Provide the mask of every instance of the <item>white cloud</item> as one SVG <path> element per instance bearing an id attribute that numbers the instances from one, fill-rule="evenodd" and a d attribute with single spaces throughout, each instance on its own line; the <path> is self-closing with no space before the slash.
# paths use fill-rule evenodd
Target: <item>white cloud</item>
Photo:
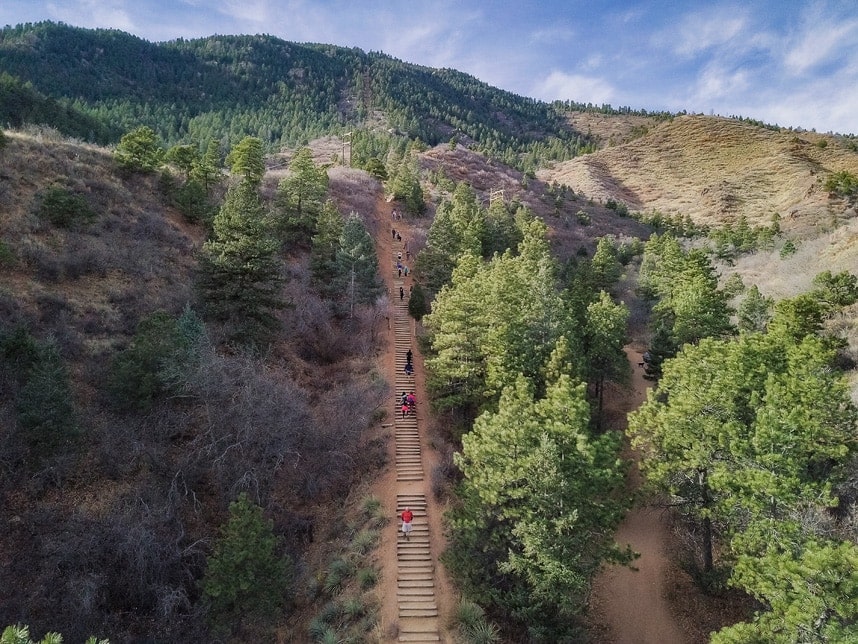
<path id="1" fill-rule="evenodd" d="M 529 40 L 532 44 L 543 45 L 554 45 L 564 43 L 572 42 L 576 36 L 576 32 L 572 29 L 567 27 L 551 27 L 532 31 L 529 36 Z"/>
<path id="2" fill-rule="evenodd" d="M 243 23 L 250 23 L 261 27 L 270 26 L 272 16 L 267 0 L 224 0 L 220 5 L 218 11 L 233 19 Z"/>
<path id="3" fill-rule="evenodd" d="M 744 12 L 734 7 L 720 6 L 709 10 L 687 14 L 681 19 L 676 27 L 661 33 L 659 39 L 667 43 L 675 54 L 683 58 L 692 57 L 707 50 L 729 44 L 734 46 L 748 28 L 748 19 Z"/>
<path id="4" fill-rule="evenodd" d="M 696 81 L 691 99 L 695 103 L 708 104 L 714 101 L 718 102 L 741 95 L 751 89 L 752 83 L 749 72 L 743 69 L 730 70 L 716 63 L 706 66 Z"/>
<path id="5" fill-rule="evenodd" d="M 589 102 L 599 105 L 605 103 L 611 103 L 616 93 L 611 84 L 602 78 L 568 73 L 557 70 L 553 70 L 545 77 L 535 83 L 528 95 L 547 101 L 558 100 L 571 100 L 585 103 Z"/>
<path id="6" fill-rule="evenodd" d="M 837 21 L 814 15 L 803 22 L 802 30 L 789 41 L 784 60 L 787 69 L 794 74 L 802 74 L 820 65 L 851 53 L 854 57 L 858 41 L 858 20 Z"/>
<path id="7" fill-rule="evenodd" d="M 600 52 L 596 52 L 591 54 L 581 62 L 581 69 L 588 70 L 595 70 L 601 68 L 605 63 L 605 56 Z"/>
<path id="8" fill-rule="evenodd" d="M 72 4 L 52 2 L 46 3 L 46 9 L 52 20 L 64 22 L 71 25 L 95 28 L 111 28 L 131 32 L 135 32 L 135 24 L 126 8 L 126 2 L 120 0 L 112 2 L 107 2 L 100 0 L 81 0 Z"/>
<path id="9" fill-rule="evenodd" d="M 846 134 L 858 134 L 858 69 L 841 70 L 841 72 L 829 78 L 819 78 L 803 85 L 796 85 L 785 99 L 782 93 L 771 91 L 764 93 L 753 107 L 753 114 L 759 118 L 782 125 L 812 129 L 823 132 L 831 131 Z"/>

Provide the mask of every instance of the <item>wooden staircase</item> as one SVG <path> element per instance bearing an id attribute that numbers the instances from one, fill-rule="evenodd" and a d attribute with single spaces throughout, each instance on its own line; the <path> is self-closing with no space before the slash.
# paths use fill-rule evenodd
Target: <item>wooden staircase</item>
<path id="1" fill-rule="evenodd" d="M 435 591 L 435 563 L 431 552 L 423 465 L 417 413 L 403 416 L 397 404 L 394 417 L 395 465 L 397 486 L 396 509 L 397 517 L 407 507 L 414 513 L 413 529 L 408 539 L 400 532 L 401 522 L 397 522 L 397 589 L 399 642 L 441 642 L 438 621 L 438 612 Z M 398 252 L 403 251 L 401 242 L 393 242 L 394 293 L 395 389 L 397 402 L 403 391 L 410 392 L 414 387 L 414 376 L 405 374 L 406 355 L 409 349 L 414 351 L 412 325 L 407 309 L 409 290 L 396 268 Z M 400 298 L 400 287 L 405 295 Z M 418 400 L 418 406 L 426 402 Z"/>

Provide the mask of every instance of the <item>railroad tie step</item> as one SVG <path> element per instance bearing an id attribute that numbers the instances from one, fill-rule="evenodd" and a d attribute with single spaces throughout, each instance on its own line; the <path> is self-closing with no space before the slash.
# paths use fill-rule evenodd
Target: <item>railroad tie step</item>
<path id="1" fill-rule="evenodd" d="M 399 613 L 400 617 L 425 617 L 423 618 L 437 617 L 438 613 L 437 608 L 400 608 Z"/>
<path id="2" fill-rule="evenodd" d="M 398 637 L 398 642 L 420 643 L 439 642 L 441 641 L 439 633 L 419 633 L 401 632 Z"/>
<path id="3" fill-rule="evenodd" d="M 434 594 L 434 581 L 430 579 L 410 579 L 408 580 L 399 580 L 397 586 L 399 591 L 422 589 L 433 592 Z"/>
<path id="4" fill-rule="evenodd" d="M 412 615 L 418 611 L 424 614 L 420 616 L 425 616 L 430 617 L 437 616 L 437 604 L 433 601 L 428 601 L 416 602 L 400 602 L 399 605 L 400 616 L 409 616 L 409 611 Z"/>

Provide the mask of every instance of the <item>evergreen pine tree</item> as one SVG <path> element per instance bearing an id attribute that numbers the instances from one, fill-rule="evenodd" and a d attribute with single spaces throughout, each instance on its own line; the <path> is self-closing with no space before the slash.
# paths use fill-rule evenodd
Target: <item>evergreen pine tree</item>
<path id="1" fill-rule="evenodd" d="M 204 304 L 206 314 L 216 320 L 228 323 L 228 333 L 233 339 L 252 344 L 277 325 L 274 312 L 284 306 L 280 296 L 280 288 L 283 281 L 281 263 L 278 257 L 279 243 L 273 238 L 255 185 L 248 181 L 242 181 L 228 191 L 224 204 L 214 219 L 212 237 L 204 244 L 201 252 L 197 286 Z"/>
<path id="2" fill-rule="evenodd" d="M 372 304 L 384 290 L 378 271 L 378 261 L 374 243 L 361 218 L 353 212 L 344 222 L 335 261 L 336 269 L 336 282 L 340 295 L 340 300 L 348 306 L 350 317 L 353 313 L 354 306 L 361 304 Z"/>
<path id="3" fill-rule="evenodd" d="M 238 499 L 230 504 L 228 521 L 222 528 L 211 555 L 208 560 L 205 574 L 202 582 L 203 592 L 208 604 L 210 620 L 217 630 L 234 629 L 250 616 L 273 617 L 284 603 L 286 590 L 290 582 L 291 565 L 288 559 L 277 555 L 278 541 L 273 531 L 271 522 L 264 519 L 261 508 L 252 503 L 243 492 Z"/>

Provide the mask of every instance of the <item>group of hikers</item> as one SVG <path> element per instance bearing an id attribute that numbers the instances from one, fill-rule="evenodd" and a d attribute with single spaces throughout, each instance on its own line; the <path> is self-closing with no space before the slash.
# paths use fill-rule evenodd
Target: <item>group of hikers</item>
<path id="1" fill-rule="evenodd" d="M 399 400 L 399 406 L 403 419 L 409 414 L 416 414 L 416 399 L 413 389 L 410 393 L 403 391 Z M 401 531 L 407 541 L 412 530 L 413 513 L 409 507 L 405 507 L 400 516 L 401 520 Z M 406 354 L 406 361 L 404 369 L 406 376 L 414 376 L 413 351 L 409 348 Z M 402 252 L 398 252 L 396 267 L 400 278 L 409 274 L 409 268 L 402 263 Z M 392 228 L 392 238 L 396 241 L 402 241 L 401 233 Z M 402 216 L 395 209 L 391 214 L 394 221 L 401 220 Z M 407 240 L 404 245 L 406 253 L 406 259 L 411 259 Z M 405 290 L 401 285 L 399 291 L 400 300 L 404 300 Z"/>
<path id="2" fill-rule="evenodd" d="M 397 257 L 396 268 L 398 272 L 398 277 L 408 277 L 409 273 L 409 267 L 403 263 L 403 255 L 401 251 L 397 253 Z M 407 242 L 405 242 L 406 255 L 405 259 L 407 260 L 410 259 L 410 252 L 408 249 Z M 396 232 L 397 238 L 402 239 L 397 232 Z"/>
<path id="3" fill-rule="evenodd" d="M 409 393 L 404 392 L 403 390 L 399 403 L 402 416 L 404 418 L 409 414 L 416 414 L 416 398 L 413 391 Z"/>

